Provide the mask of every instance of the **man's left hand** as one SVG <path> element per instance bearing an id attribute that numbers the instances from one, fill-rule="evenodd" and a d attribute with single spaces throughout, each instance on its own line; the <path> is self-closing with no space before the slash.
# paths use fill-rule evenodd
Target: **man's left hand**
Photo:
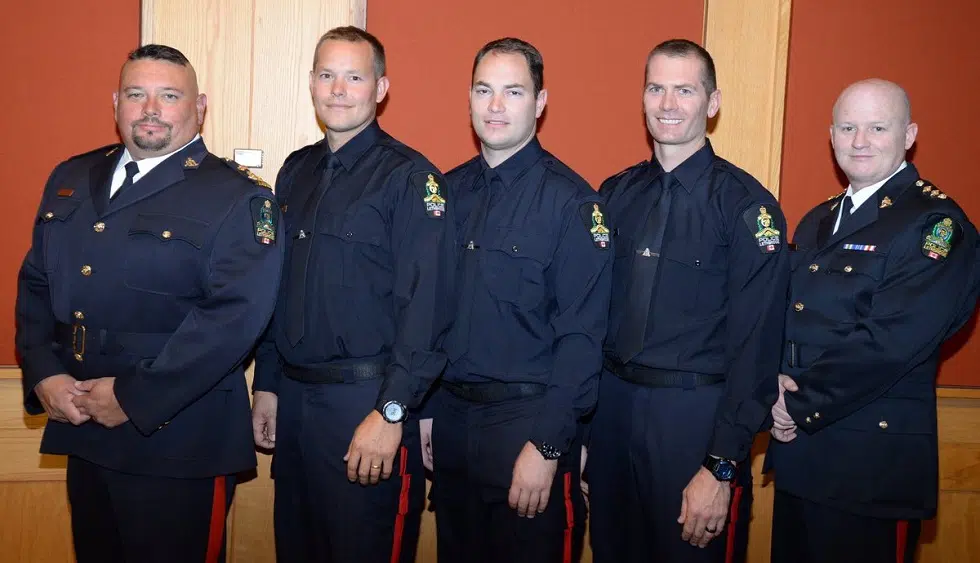
<path id="1" fill-rule="evenodd" d="M 683 491 L 680 515 L 677 521 L 683 526 L 681 538 L 693 546 L 704 548 L 713 539 L 721 534 L 725 526 L 732 486 L 727 482 L 719 481 L 706 469 L 702 466 Z"/>
<path id="2" fill-rule="evenodd" d="M 119 404 L 114 393 L 114 376 L 75 382 L 75 388 L 88 394 L 74 397 L 74 403 L 81 412 L 87 415 L 100 424 L 108 428 L 113 428 L 127 422 L 129 418 Z"/>
<path id="3" fill-rule="evenodd" d="M 520 517 L 534 518 L 537 514 L 545 512 L 549 499 L 552 483 L 557 470 L 558 460 L 546 460 L 531 442 L 526 442 L 514 465 L 511 485 L 508 496 L 508 502 L 511 508 L 516 509 Z"/>
<path id="4" fill-rule="evenodd" d="M 382 479 L 389 479 L 393 469 L 394 459 L 402 439 L 402 423 L 388 423 L 379 412 L 373 410 L 357 427 L 344 459 L 347 463 L 347 475 L 351 482 L 358 481 L 361 485 L 376 484 Z"/>

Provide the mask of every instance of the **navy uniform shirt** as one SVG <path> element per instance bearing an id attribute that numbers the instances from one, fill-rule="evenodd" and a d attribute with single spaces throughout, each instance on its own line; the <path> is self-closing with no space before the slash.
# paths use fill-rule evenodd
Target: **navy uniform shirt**
<path id="1" fill-rule="evenodd" d="M 664 232 L 658 281 L 651 299 L 642 350 L 631 363 L 654 369 L 725 376 L 725 392 L 716 413 L 691 413 L 715 417 L 714 433 L 706 453 L 739 461 L 747 458 L 754 436 L 764 422 L 775 399 L 788 276 L 788 261 L 784 243 L 785 222 L 774 197 L 747 173 L 714 154 L 709 141 L 672 171 L 674 192 L 669 218 Z M 635 256 L 645 250 L 641 247 L 648 228 L 647 218 L 660 195 L 661 166 L 653 157 L 607 180 L 600 189 L 613 224 L 616 253 L 607 355 L 615 357 L 617 333 L 626 308 L 635 306 L 626 301 Z M 766 215 L 775 235 L 762 237 Z"/>
<path id="2" fill-rule="evenodd" d="M 43 452 L 76 455 L 97 464 L 123 472 L 195 479 L 238 472 L 256 466 L 243 364 L 272 315 L 282 260 L 278 208 L 267 185 L 208 152 L 202 140 L 196 140 L 164 160 L 141 178 L 109 198 L 110 180 L 123 151 L 119 144 L 81 155 L 60 164 L 53 172 L 44 191 L 30 249 L 20 271 L 17 305 L 17 349 L 22 369 L 26 411 L 42 412 L 34 387 L 46 377 L 66 373 L 79 380 L 115 376 L 114 394 L 130 421 L 110 430 L 91 420 L 79 426 L 49 420 L 41 446 Z"/>
<path id="3" fill-rule="evenodd" d="M 492 170 L 481 155 L 461 165 L 447 175 L 459 199 L 457 239 L 462 255 L 458 267 L 459 314 L 445 345 L 450 362 L 445 378 L 455 382 L 513 382 L 546 384 L 545 403 L 529 438 L 566 450 L 575 434 L 577 420 L 593 408 L 596 397 L 595 380 L 600 373 L 609 299 L 612 249 L 598 196 L 583 179 L 542 148 L 536 138 Z"/>
<path id="4" fill-rule="evenodd" d="M 940 359 L 940 345 L 970 318 L 976 301 L 978 234 L 961 209 L 910 165 L 892 177 L 833 232 L 843 194 L 816 207 L 803 218 L 793 238 L 791 299 L 786 310 L 786 341 L 782 370 L 796 381 L 800 391 L 785 394 L 786 407 L 799 428 L 796 439 L 787 444 L 772 442 L 771 461 L 777 471 L 776 486 L 792 494 L 861 514 L 884 518 L 930 518 L 935 513 L 938 484 L 935 377 Z"/>
<path id="5" fill-rule="evenodd" d="M 394 400 L 415 408 L 445 366 L 445 358 L 436 345 L 450 324 L 452 261 L 452 199 L 438 170 L 420 154 L 386 134 L 375 121 L 331 155 L 326 139 L 290 154 L 276 181 L 289 245 L 280 296 L 272 325 L 258 352 L 254 390 L 276 392 L 283 362 L 299 367 L 360 358 L 381 358 L 389 360 L 378 404 Z M 295 319 L 289 318 L 287 299 L 301 297 L 304 309 L 303 336 L 294 346 L 287 337 L 286 326 Z M 305 289 L 291 277 L 300 244 L 310 245 Z M 326 186 L 320 180 L 333 173 Z"/>

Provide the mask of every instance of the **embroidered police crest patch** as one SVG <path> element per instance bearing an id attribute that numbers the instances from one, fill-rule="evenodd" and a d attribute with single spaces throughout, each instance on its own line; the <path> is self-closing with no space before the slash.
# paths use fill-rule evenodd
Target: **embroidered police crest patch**
<path id="1" fill-rule="evenodd" d="M 251 202 L 252 219 L 254 224 L 254 235 L 257 242 L 266 245 L 271 245 L 275 243 L 277 233 L 278 213 L 278 206 L 273 203 L 270 199 L 261 197 L 254 197 Z"/>
<path id="2" fill-rule="evenodd" d="M 598 202 L 590 202 L 583 205 L 580 210 L 581 216 L 585 225 L 588 229 L 593 241 L 595 247 L 601 249 L 609 249 L 611 242 L 611 232 L 609 227 L 606 222 L 605 217 Z"/>

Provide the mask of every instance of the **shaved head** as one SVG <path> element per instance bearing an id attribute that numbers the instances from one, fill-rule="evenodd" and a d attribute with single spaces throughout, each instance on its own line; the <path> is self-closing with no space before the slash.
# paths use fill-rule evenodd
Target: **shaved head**
<path id="1" fill-rule="evenodd" d="M 876 78 L 872 78 L 856 82 L 847 87 L 839 96 L 833 107 L 833 117 L 835 124 L 838 120 L 839 110 L 843 104 L 850 100 L 863 97 L 873 99 L 875 104 L 879 104 L 886 109 L 904 125 L 911 123 L 911 110 L 909 97 L 904 89 L 894 82 Z"/>
<path id="2" fill-rule="evenodd" d="M 866 79 L 850 85 L 839 96 L 834 106 L 831 139 L 837 161 L 851 183 L 851 187 L 856 191 L 883 181 L 892 175 L 904 161 L 907 150 L 911 148 L 917 135 L 918 126 L 911 121 L 910 103 L 906 92 L 895 83 L 880 79 Z"/>

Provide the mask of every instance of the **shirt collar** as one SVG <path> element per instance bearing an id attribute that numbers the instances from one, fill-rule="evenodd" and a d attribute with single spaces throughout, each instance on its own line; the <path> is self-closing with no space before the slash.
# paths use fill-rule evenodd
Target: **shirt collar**
<path id="1" fill-rule="evenodd" d="M 363 130 L 358 133 L 340 148 L 335 154 L 336 158 L 347 171 L 351 170 L 362 155 L 366 153 L 384 133 L 375 119 Z M 324 166 L 327 158 L 332 154 L 327 141 L 325 137 L 318 144 L 317 167 Z"/>
<path id="2" fill-rule="evenodd" d="M 524 173 L 528 169 L 544 155 L 544 150 L 535 136 L 521 149 L 493 168 L 507 188 L 511 187 Z M 479 160 L 481 172 L 490 169 L 489 165 L 481 154 Z"/>
<path id="3" fill-rule="evenodd" d="M 197 134 L 192 140 L 179 148 L 165 155 L 147 158 L 136 161 L 141 177 L 160 164 L 168 158 L 192 144 L 201 138 L 201 134 Z M 122 156 L 116 167 L 117 170 L 124 168 L 126 164 L 134 160 L 127 147 L 125 148 Z"/>
<path id="4" fill-rule="evenodd" d="M 904 160 L 899 167 L 894 172 L 884 179 L 878 182 L 860 190 L 855 193 L 851 185 L 846 189 L 845 197 L 850 196 L 852 201 L 852 214 L 856 211 L 859 206 L 869 199 L 893 177 L 903 170 L 909 165 Z"/>
<path id="5" fill-rule="evenodd" d="M 705 144 L 671 171 L 672 174 L 688 193 L 692 193 L 697 184 L 697 182 L 709 168 L 715 159 L 715 155 L 709 139 L 705 139 Z M 658 176 L 663 169 L 662 165 L 658 162 L 655 155 L 652 155 L 650 162 L 657 172 Z"/>

